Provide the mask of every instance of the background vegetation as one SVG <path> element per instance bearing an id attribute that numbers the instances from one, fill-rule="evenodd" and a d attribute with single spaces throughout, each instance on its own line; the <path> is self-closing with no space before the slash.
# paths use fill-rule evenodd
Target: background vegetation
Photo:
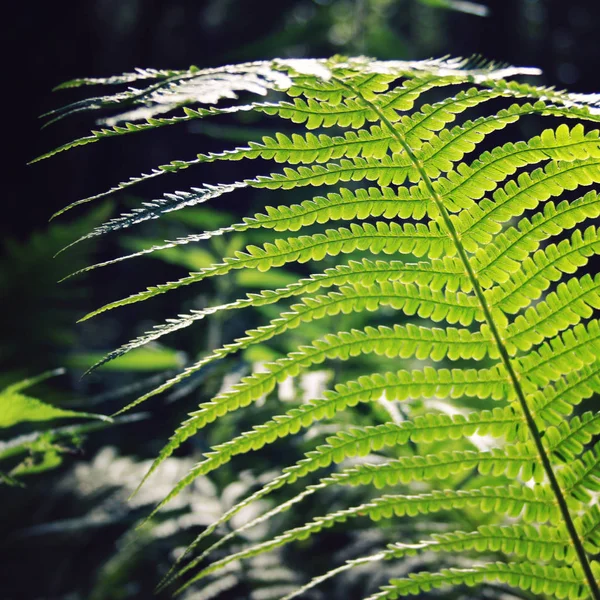
<path id="1" fill-rule="evenodd" d="M 95 259 L 114 255 L 116 240 L 82 246 L 51 261 L 50 256 L 112 211 L 110 201 L 73 225 L 67 218 L 48 226 L 47 217 L 67 203 L 105 189 L 130 176 L 176 158 L 188 158 L 200 150 L 220 150 L 225 139 L 231 144 L 263 135 L 262 124 L 251 122 L 158 133 L 95 146 L 30 168 L 24 164 L 34 156 L 85 131 L 90 123 L 84 116 L 40 133 L 37 116 L 76 95 L 50 96 L 51 87 L 76 76 L 104 76 L 140 67 L 179 68 L 194 64 L 202 67 L 279 56 L 297 57 L 363 53 L 381 58 L 408 58 L 479 53 L 488 58 L 541 67 L 545 74 L 538 82 L 590 93 L 599 90 L 597 38 L 600 7 L 595 1 L 510 0 L 486 3 L 491 13 L 485 18 L 412 0 L 290 0 L 276 3 L 229 0 L 198 1 L 66 0 L 58 5 L 22 3 L 5 25 L 10 57 L 19 57 L 18 90 L 5 111 L 11 158 L 5 173 L 0 268 L 0 387 L 57 366 L 69 367 L 68 373 L 32 388 L 32 393 L 66 409 L 109 414 L 160 374 L 256 325 L 250 319 L 215 322 L 167 341 L 169 348 L 161 347 L 81 380 L 80 373 L 96 357 L 165 318 L 170 298 L 76 326 L 74 321 L 91 309 L 153 283 L 175 277 L 209 262 L 208 253 L 231 254 L 209 245 L 117 267 L 58 286 L 55 281 Z M 205 373 L 118 426 L 106 428 L 98 421 L 89 435 L 75 427 L 63 434 L 56 431 L 72 422 L 50 422 L 46 436 L 22 454 L 7 457 L 0 470 L 14 475 L 21 485 L 1 486 L 3 514 L 0 524 L 0 594 L 7 598 L 149 598 L 159 575 L 173 559 L 172 549 L 191 541 L 193 534 L 278 466 L 277 449 L 237 462 L 234 468 L 196 486 L 158 522 L 134 535 L 132 527 L 193 463 L 193 456 L 232 433 L 218 428 L 191 442 L 132 504 L 125 500 L 186 411 L 267 356 L 245 355 Z M 374 543 L 363 536 L 345 532 L 329 535 L 317 554 L 299 551 L 291 564 L 284 555 L 223 578 L 224 597 L 247 598 L 251 588 L 269 592 L 310 578 L 319 562 L 335 551 L 342 560 L 350 545 Z M 219 227 L 222 214 L 197 211 L 144 229 L 144 241 L 177 236 L 201 223 Z M 188 300 L 187 309 L 227 301 L 235 284 L 253 288 L 260 283 L 241 274 Z M 0 432 L 0 440 L 14 439 L 42 428 L 39 423 L 21 423 Z M 170 181 L 134 190 L 147 199 L 172 189 Z M 348 580 L 334 592 L 343 598 L 360 597 L 360 585 Z M 243 178 L 244 171 L 230 175 L 214 167 L 213 182 Z M 197 184 L 192 170 L 178 177 L 179 190 Z M 288 449 L 286 465 L 302 456 L 302 442 Z M 141 244 L 138 231 L 124 243 L 134 248 Z M 356 417 L 376 422 L 383 417 L 375 412 Z M 247 207 L 226 206 L 233 215 L 247 213 Z M 319 379 L 302 383 L 311 390 L 324 384 Z M 40 463 L 53 469 L 25 475 Z M 305 393 L 301 389 L 283 391 L 284 396 Z M 240 425 L 231 419 L 226 426 L 235 430 Z M 268 570 L 271 578 L 256 582 Z M 136 202 L 123 195 L 119 201 Z"/>

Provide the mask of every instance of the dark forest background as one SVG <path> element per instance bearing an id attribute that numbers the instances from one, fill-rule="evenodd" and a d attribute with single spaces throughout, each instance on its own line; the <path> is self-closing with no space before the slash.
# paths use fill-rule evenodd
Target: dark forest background
<path id="1" fill-rule="evenodd" d="M 17 61 L 18 90 L 6 97 L 12 83 L 6 80 L 3 132 L 11 141 L 4 187 L 3 233 L 12 233 L 21 237 L 45 225 L 48 215 L 74 197 L 86 195 L 106 181 L 107 172 L 115 180 L 152 163 L 152 154 L 123 156 L 117 148 L 101 148 L 94 157 L 74 154 L 33 168 L 24 166 L 28 160 L 83 130 L 74 122 L 40 133 L 38 116 L 72 98 L 67 95 L 50 93 L 53 87 L 66 80 L 81 76 L 99 77 L 143 67 L 184 68 L 192 64 L 202 67 L 282 56 L 311 57 L 361 53 L 383 59 L 417 59 L 443 55 L 464 56 L 479 54 L 490 59 L 521 65 L 539 66 L 545 72 L 540 82 L 586 93 L 598 90 L 600 4 L 594 0 L 486 0 L 490 13 L 486 18 L 431 7 L 412 0 L 284 0 L 280 2 L 233 0 L 62 0 L 58 2 L 11 2 L 13 14 L 3 21 L 6 63 Z M 27 204 L 27 219 L 21 208 Z M 362 19 L 368 5 L 370 15 Z"/>
<path id="2" fill-rule="evenodd" d="M 171 264 L 148 261 L 58 286 L 54 282 L 79 267 L 119 251 L 116 240 L 98 249 L 88 245 L 52 260 L 51 255 L 103 216 L 93 211 L 80 226 L 77 221 L 85 211 L 48 225 L 49 215 L 70 202 L 104 190 L 118 182 L 172 160 L 223 147 L 216 137 L 231 136 L 228 146 L 238 143 L 231 129 L 170 131 L 99 144 L 28 167 L 27 162 L 48 149 L 84 134 L 93 125 L 90 116 L 77 116 L 41 131 L 40 114 L 83 96 L 80 92 L 51 92 L 55 85 L 78 76 L 102 77 L 143 67 L 167 68 L 206 67 L 276 57 L 324 57 L 336 54 L 363 54 L 383 59 L 419 59 L 434 56 L 479 54 L 489 59 L 542 68 L 544 74 L 535 81 L 577 92 L 600 92 L 600 2 L 596 0 L 480 0 L 490 9 L 487 17 L 448 10 L 415 0 L 96 0 L 22 1 L 3 8 L 2 208 L 0 218 L 0 384 L 62 365 L 70 366 L 69 374 L 40 390 L 50 400 L 105 413 L 118 409 L 110 393 L 154 376 L 154 368 L 137 367 L 80 380 L 81 364 L 89 353 L 106 351 L 130 336 L 132 330 L 116 316 L 79 326 L 74 322 L 87 311 L 150 284 L 174 277 Z M 133 483 L 145 469 L 139 464 L 155 455 L 190 405 L 157 404 L 148 418 L 95 434 L 80 445 L 71 443 L 60 468 L 28 479 L 26 488 L 0 487 L 0 599 L 150 598 L 158 575 L 171 558 L 172 540 L 149 534 L 147 547 L 130 530 L 145 509 L 143 503 L 126 506 L 127 491 L 113 469 L 129 472 Z M 174 188 L 171 179 L 135 191 L 148 200 Z M 201 491 L 200 510 L 219 501 L 219 492 L 228 482 L 220 480 L 214 489 Z M 201 183 L 192 172 L 184 172 L 176 183 L 177 190 Z M 249 598 L 242 582 L 222 598 Z M 149 325 L 153 313 L 123 313 Z M 179 354 L 167 354 L 164 366 L 176 368 Z M 224 323 L 221 331 L 207 333 L 221 339 L 231 337 Z M 242 208 L 227 206 L 228 212 L 244 214 Z M 157 490 L 147 503 L 159 499 L 164 490 Z M 157 315 L 166 308 L 158 302 Z M 181 463 L 181 473 L 192 463 Z"/>

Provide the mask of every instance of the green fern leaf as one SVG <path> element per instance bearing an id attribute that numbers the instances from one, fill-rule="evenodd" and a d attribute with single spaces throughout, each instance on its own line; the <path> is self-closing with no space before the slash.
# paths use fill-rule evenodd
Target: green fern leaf
<path id="1" fill-rule="evenodd" d="M 78 241 L 114 232 L 241 190 L 254 193 L 276 191 L 279 202 L 229 225 L 147 245 L 86 268 L 82 272 L 132 259 L 248 232 L 256 242 L 176 281 L 159 284 L 90 312 L 84 319 L 245 269 L 260 273 L 301 264 L 305 274 L 283 287 L 235 297 L 166 321 L 111 352 L 93 368 L 211 316 L 269 306 L 270 321 L 200 356 L 178 373 L 121 410 L 126 410 L 180 383 L 211 363 L 276 342 L 311 339 L 204 402 L 180 425 L 155 460 L 144 481 L 189 438 L 213 422 L 233 418 L 267 396 L 267 419 L 211 444 L 192 470 L 175 485 L 151 516 L 199 477 L 208 476 L 240 457 L 296 435 L 306 445 L 324 420 L 336 431 L 251 494 L 238 501 L 200 533 L 163 580 L 162 587 L 179 579 L 180 591 L 232 564 L 308 538 L 343 522 L 390 520 L 390 530 L 379 530 L 389 543 L 379 551 L 328 569 L 285 598 L 293 598 L 336 575 L 382 561 L 419 560 L 419 568 L 372 595 L 371 600 L 429 594 L 432 590 L 497 582 L 537 597 L 600 599 L 600 571 L 594 559 L 600 547 L 600 511 L 594 501 L 600 489 L 600 413 L 586 405 L 600 389 L 600 277 L 589 271 L 599 250 L 600 132 L 599 95 L 578 94 L 508 80 L 517 75 L 538 72 L 475 60 L 447 59 L 408 62 L 337 57 L 327 60 L 276 60 L 189 71 L 147 70 L 101 80 L 76 80 L 65 87 L 137 83 L 138 89 L 93 96 L 47 115 L 53 120 L 96 109 L 117 108 L 120 113 L 101 122 L 101 128 L 40 158 L 109 138 L 149 131 L 198 119 L 248 112 L 287 122 L 286 129 L 238 147 L 165 164 L 67 207 L 97 200 L 162 175 L 205 163 L 242 161 L 269 166 L 241 181 L 198 187 L 157 198 L 102 224 Z M 352 508 L 328 507 L 324 515 L 208 561 L 208 556 L 258 524 L 272 523 L 313 494 L 324 502 L 331 491 L 349 492 L 360 497 Z M 350 362 L 359 371 L 348 381 L 336 374 L 332 389 L 286 409 L 278 409 L 275 391 L 279 384 L 319 366 Z M 203 548 L 203 541 L 260 499 L 272 502 L 267 510 Z M 527 140 L 518 139 L 518 122 L 528 117 L 544 118 L 544 128 Z M 426 517 L 442 511 L 450 529 L 440 534 Z M 282 96 L 241 104 L 239 92 L 263 96 L 275 90 Z M 371 366 L 372 357 L 405 363 L 390 371 Z M 443 552 L 442 570 L 432 572 L 425 556 Z M 285 201 L 286 192 L 299 189 L 305 196 Z M 396 523 L 409 524 L 399 543 Z M 336 263 L 346 253 L 348 264 Z"/>
<path id="2" fill-rule="evenodd" d="M 547 594 L 559 599 L 579 600 L 587 597 L 581 574 L 572 568 L 564 567 L 542 566 L 526 562 L 507 564 L 498 562 L 485 564 L 467 569 L 445 569 L 437 573 L 427 572 L 412 574 L 406 578 L 393 580 L 383 591 L 370 597 L 368 600 L 393 600 L 402 596 L 415 595 L 435 589 L 451 586 L 462 585 L 474 587 L 486 581 L 498 581 L 520 589 L 538 594 Z"/>

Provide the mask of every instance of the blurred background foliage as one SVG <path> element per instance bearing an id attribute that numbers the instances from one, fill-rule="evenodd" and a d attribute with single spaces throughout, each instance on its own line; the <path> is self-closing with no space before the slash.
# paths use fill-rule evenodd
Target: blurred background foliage
<path id="1" fill-rule="evenodd" d="M 599 91 L 600 54 L 597 43 L 600 5 L 596 0 L 484 0 L 478 3 L 459 0 L 144 0 L 63 0 L 58 3 L 19 3 L 4 24 L 5 56 L 15 58 L 19 95 L 5 95 L 3 130 L 9 134 L 10 162 L 5 164 L 0 247 L 0 363 L 0 402 L 7 402 L 10 385 L 49 369 L 67 366 L 67 375 L 35 383 L 34 394 L 55 407 L 42 419 L 14 423 L 0 430 L 2 517 L 0 521 L 0 597 L 7 599 L 84 600 L 150 598 L 160 576 L 200 529 L 333 431 L 326 421 L 294 441 L 245 456 L 189 489 L 159 518 L 137 531 L 133 527 L 194 463 L 200 453 L 280 411 L 266 401 L 252 412 L 252 423 L 235 415 L 192 439 L 130 503 L 127 499 L 172 431 L 196 405 L 270 359 L 322 334 L 319 325 L 200 372 L 172 393 L 113 425 L 83 417 L 76 425 L 64 420 L 70 411 L 109 414 L 191 360 L 279 314 L 273 306 L 209 320 L 167 338 L 168 346 L 149 347 L 131 354 L 82 380 L 81 373 L 104 353 L 164 320 L 177 301 L 182 311 L 233 301 L 243 292 L 284 286 L 292 276 L 283 269 L 274 274 L 238 272 L 176 298 L 170 295 L 78 325 L 74 322 L 89 310 L 150 285 L 183 275 L 253 242 L 252 233 L 213 239 L 209 244 L 177 248 L 59 284 L 55 282 L 87 264 L 190 233 L 231 223 L 264 203 L 259 197 L 248 193 L 238 204 L 183 211 L 97 245 L 89 241 L 52 259 L 56 252 L 117 210 L 113 200 L 47 225 L 50 214 L 72 201 L 106 189 L 127 178 L 177 158 L 188 159 L 200 151 L 217 151 L 272 132 L 268 120 L 255 121 L 255 116 L 184 126 L 97 144 L 29 168 L 25 162 L 48 149 L 82 134 L 93 124 L 81 115 L 40 132 L 38 115 L 78 97 L 65 92 L 52 96 L 51 87 L 76 76 L 107 76 L 140 67 L 183 68 L 193 64 L 202 67 L 274 57 L 310 57 L 357 53 L 390 60 L 479 53 L 489 59 L 542 67 L 544 74 L 537 82 L 582 92 Z M 318 546 L 299 546 L 235 568 L 212 584 L 186 596 L 186 600 L 217 598 L 276 598 L 319 571 L 318 565 L 334 556 L 337 564 L 394 538 L 405 525 L 384 523 L 374 530 L 362 525 L 322 533 Z M 251 174 L 243 163 L 205 166 L 135 188 L 138 197 L 116 197 L 120 210 L 174 189 L 237 180 Z M 376 574 L 360 570 L 307 597 L 357 599 L 409 566 L 386 564 Z M 279 402 L 292 403 L 315 396 L 333 382 L 350 378 L 335 365 L 278 388 Z M 383 403 L 346 413 L 347 423 L 375 424 L 401 416 L 397 407 Z M 298 525 L 323 511 L 317 500 L 262 526 L 272 533 Z M 321 498 L 330 511 L 364 499 L 359 489 L 348 492 L 357 498 Z M 365 358 L 343 365 L 354 376 L 381 367 Z M 339 330 L 364 326 L 361 317 L 341 315 L 336 325 Z M 236 528 L 256 516 L 256 512 L 240 513 Z M 394 313 L 381 311 L 379 323 L 394 323 Z M 301 202 L 306 196 L 296 191 L 285 202 Z M 265 532 L 254 529 L 244 534 L 253 540 Z M 468 598 L 459 590 L 443 597 Z M 416 401 L 410 411 L 422 409 Z"/>

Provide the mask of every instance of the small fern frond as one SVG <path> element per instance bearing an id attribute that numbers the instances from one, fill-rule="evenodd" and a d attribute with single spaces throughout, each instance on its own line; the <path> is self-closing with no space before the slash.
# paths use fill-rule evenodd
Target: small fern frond
<path id="1" fill-rule="evenodd" d="M 326 256 L 334 256 L 359 250 L 377 254 L 382 252 L 386 254 L 402 253 L 422 257 L 438 258 L 444 255 L 452 257 L 455 253 L 442 229 L 432 222 L 427 225 L 420 223 L 402 225 L 380 221 L 374 225 L 367 223 L 361 225 L 353 224 L 348 228 L 329 229 L 322 233 L 284 239 L 278 239 L 271 243 L 267 243 L 261 248 L 253 245 L 246 247 L 245 252 L 237 251 L 234 256 L 225 258 L 223 262 L 207 268 L 176 281 L 149 288 L 145 291 L 106 305 L 88 315 L 87 318 L 112 309 L 146 300 L 160 294 L 202 281 L 207 278 L 226 274 L 235 269 L 252 268 L 262 271 L 294 262 L 302 263 L 321 260 Z"/>
<path id="2" fill-rule="evenodd" d="M 250 104 L 220 109 L 213 107 L 209 109 L 193 109 L 185 108 L 182 116 L 165 118 L 155 117 L 149 117 L 142 123 L 127 123 L 123 126 L 114 124 L 110 127 L 91 131 L 90 135 L 69 142 L 33 159 L 32 163 L 38 162 L 74 148 L 95 143 L 104 139 L 152 130 L 158 128 L 175 125 L 192 120 L 213 116 L 234 113 L 243 111 L 247 112 L 256 110 L 262 105 L 259 103 Z M 71 204 L 60 212 L 71 209 Z"/>
<path id="3" fill-rule="evenodd" d="M 477 565 L 467 569 L 455 568 L 444 569 L 436 573 L 423 572 L 419 573 L 411 573 L 408 577 L 401 579 L 394 579 L 380 592 L 371 596 L 368 600 L 394 600 L 402 596 L 416 595 L 436 589 L 460 585 L 471 587 L 478 586 L 485 582 L 498 582 L 505 583 L 513 587 L 538 594 L 550 595 L 558 599 L 578 600 L 585 598 L 587 594 L 581 573 L 570 567 L 541 566 L 534 563 L 520 561 L 509 564 L 499 562 Z"/>
<path id="4" fill-rule="evenodd" d="M 387 446 L 404 445 L 410 440 L 414 443 L 453 440 L 476 434 L 515 439 L 523 422 L 511 407 L 500 409 L 450 417 L 443 414 L 435 415 L 431 414 L 398 424 L 392 423 L 344 432 L 327 439 L 327 445 L 320 446 L 298 464 L 286 470 L 284 477 L 288 483 L 314 470 L 357 456 L 363 456 Z M 333 417 L 338 413 L 359 403 L 374 402 L 384 394 L 388 400 L 405 399 L 439 394 L 439 389 L 450 384 L 434 384 L 437 372 L 432 370 L 427 374 L 430 381 L 422 386 L 407 382 L 408 373 L 378 375 L 372 377 L 364 376 L 357 381 L 338 385 L 336 391 L 328 393 L 324 398 L 291 410 L 223 444 L 213 447 L 178 485 L 182 489 L 199 477 L 208 474 L 232 459 L 236 455 L 258 450 L 264 446 L 309 426 L 316 421 Z M 488 373 L 469 373 L 471 381 L 464 385 L 463 393 L 480 397 L 504 391 L 501 386 L 494 387 Z M 144 481 L 193 433 L 184 425 L 161 452 L 146 475 Z M 333 480 L 338 483 L 352 483 L 351 473 Z M 460 381 L 464 376 L 458 371 L 450 375 Z M 472 375 L 477 375 L 481 378 L 475 381 Z"/>
<path id="5" fill-rule="evenodd" d="M 240 188 L 246 187 L 242 182 L 237 184 L 212 186 L 207 184 L 204 188 L 193 189 L 192 193 L 184 193 L 168 194 L 162 199 L 146 203 L 140 208 L 133 209 L 130 213 L 114 218 L 99 226 L 87 234 L 76 240 L 62 250 L 63 251 L 82 241 L 133 226 L 148 220 L 160 218 L 161 215 L 179 210 L 184 208 L 198 205 Z M 197 236 L 191 241 L 199 241 L 234 229 L 227 228 L 223 231 L 215 232 L 211 234 L 207 234 L 205 238 Z M 72 274 L 74 275 L 89 271 L 89 267 L 85 270 Z M 142 254 L 137 252 L 136 257 Z"/>
<path id="6" fill-rule="evenodd" d="M 574 274 L 580 268 L 588 264 L 590 258 L 600 252 L 600 238 L 598 228 L 589 225 L 583 232 L 578 228 L 569 239 L 564 239 L 557 244 L 550 244 L 522 261 L 521 269 L 512 275 L 510 280 L 496 287 L 487 294 L 491 304 L 499 307 L 505 312 L 513 314 L 526 307 L 534 300 L 538 299 L 542 294 L 552 283 L 560 280 L 564 274 Z"/>
<path id="7" fill-rule="evenodd" d="M 361 262 L 351 261 L 347 264 L 328 269 L 324 272 L 299 281 L 277 290 L 265 290 L 259 294 L 249 294 L 246 299 L 241 299 L 231 303 L 200 310 L 172 319 L 113 351 L 90 369 L 90 371 L 113 359 L 168 334 L 184 328 L 217 312 L 255 306 L 262 306 L 275 303 L 283 299 L 316 292 L 323 287 L 340 286 L 348 284 L 353 285 L 359 282 L 366 284 L 391 281 L 406 281 L 408 285 L 415 282 L 423 289 L 427 287 L 435 293 L 441 286 L 440 281 L 447 280 L 447 291 L 460 289 L 462 280 L 458 271 L 452 260 L 434 261 L 430 263 L 406 264 L 399 261 L 371 261 L 364 258 Z M 94 312 L 80 319 L 85 320 L 92 317 Z"/>
<path id="8" fill-rule="evenodd" d="M 373 504 L 361 507 L 362 513 L 352 509 L 344 515 L 367 516 L 377 519 L 384 518 L 427 515 L 439 512 L 466 509 L 476 509 L 485 513 L 505 514 L 515 518 L 521 515 L 526 523 L 541 522 L 558 517 L 557 507 L 553 503 L 552 494 L 547 488 L 537 485 L 533 487 L 513 486 L 487 487 L 471 490 L 436 490 L 427 494 L 385 496 Z M 240 533 L 290 508 L 310 494 L 323 488 L 323 484 L 306 487 L 304 492 L 223 537 L 177 572 L 173 569 L 162 584 L 171 583 L 175 577 L 179 579 L 199 564 L 213 551 Z M 188 553 L 193 551 L 202 540 L 237 511 L 249 504 L 243 502 L 229 511 L 217 522 L 210 526 L 198 536 L 175 566 L 175 568 Z M 259 496 L 255 494 L 250 498 L 254 500 Z M 188 581 L 186 587 L 194 582 Z M 367 513 L 369 506 L 371 511 Z"/>
<path id="9" fill-rule="evenodd" d="M 595 219 L 600 213 L 600 197 L 593 191 L 572 202 L 563 201 L 556 205 L 550 201 L 545 204 L 543 211 L 535 213 L 531 220 L 526 217 L 522 218 L 515 227 L 509 227 L 500 233 L 484 248 L 477 249 L 474 259 L 477 271 L 484 287 L 491 287 L 495 283 L 506 283 L 519 269 L 522 262 L 538 250 L 542 241 L 573 228 L 589 219 Z"/>
<path id="10" fill-rule="evenodd" d="M 575 461 L 573 461 L 559 471 L 559 476 L 563 486 L 568 496 L 584 503 L 588 503 L 591 497 L 589 492 L 595 492 L 600 491 L 600 445 L 596 444 L 594 447 L 586 451 Z"/>
<path id="11" fill-rule="evenodd" d="M 479 490 L 469 491 L 456 491 L 450 490 L 429 495 L 424 494 L 419 496 L 386 495 L 352 508 L 346 509 L 317 518 L 303 526 L 290 530 L 271 540 L 245 549 L 213 563 L 185 583 L 179 591 L 222 568 L 234 561 L 257 556 L 298 540 L 303 540 L 325 529 L 354 518 L 365 517 L 375 521 L 397 517 L 408 517 L 440 511 L 452 510 L 462 506 L 478 507 L 485 512 L 496 510 L 500 512 L 518 515 L 529 500 L 528 495 L 517 492 L 517 488 L 505 489 L 504 493 L 491 487 Z M 560 543 L 561 533 L 548 528 L 546 536 L 548 542 L 546 551 L 540 549 L 541 544 L 532 543 L 528 548 L 524 541 L 523 532 L 537 532 L 533 526 L 524 526 L 518 529 L 522 537 L 502 540 L 501 528 L 483 528 L 494 541 L 489 541 L 490 546 L 512 547 L 514 552 L 523 556 L 539 554 L 546 552 L 563 556 L 563 560 L 572 555 L 567 542 Z M 470 548 L 467 539 L 452 540 L 456 545 L 454 550 L 460 550 L 460 543 L 464 544 L 463 549 Z M 178 578 L 197 564 L 194 560 L 194 565 L 189 565 L 179 573 Z M 532 504 L 544 506 L 544 502 L 535 498 Z M 390 554 L 401 554 L 399 549 Z M 535 533 L 529 533 L 533 538 L 537 537 Z M 548 509 L 544 507 L 543 512 L 548 514 Z M 488 548 L 478 546 L 480 551 Z M 535 491 L 531 496 L 536 497 Z M 516 543 L 520 538 L 521 544 Z"/>
<path id="12" fill-rule="evenodd" d="M 558 427 L 549 427 L 544 438 L 551 451 L 566 462 L 573 460 L 583 453 L 584 449 L 600 431 L 600 413 L 585 412 L 580 416 L 574 416 L 571 421 L 562 421 Z"/>
<path id="13" fill-rule="evenodd" d="M 497 359 L 498 353 L 486 328 L 482 325 L 482 331 L 472 332 L 467 329 L 447 328 L 430 328 L 409 324 L 405 326 L 396 325 L 392 328 L 387 326 L 371 327 L 328 335 L 321 339 L 315 340 L 311 346 L 302 346 L 296 351 L 274 362 L 265 365 L 265 371 L 245 378 L 225 393 L 204 404 L 192 414 L 195 431 L 228 412 L 247 406 L 273 390 L 276 384 L 290 377 L 294 377 L 309 367 L 333 359 L 344 359 L 374 352 L 377 356 L 425 359 L 440 361 L 447 357 L 452 360 L 463 359 L 480 360 L 487 355 Z M 257 341 L 264 336 L 262 332 L 223 347 L 199 361 L 159 387 L 134 401 L 116 414 L 120 414 L 175 385 L 207 365 Z"/>
<path id="14" fill-rule="evenodd" d="M 555 291 L 547 295 L 545 300 L 532 307 L 528 308 L 522 315 L 518 315 L 507 329 L 507 340 L 516 345 L 520 350 L 527 351 L 534 345 L 541 343 L 545 338 L 553 338 L 561 331 L 578 324 L 581 320 L 589 318 L 594 314 L 594 309 L 600 309 L 600 295 L 597 291 L 600 287 L 600 277 L 596 275 L 593 279 L 588 275 L 584 275 L 581 279 L 573 278 L 559 284 Z"/>
<path id="15" fill-rule="evenodd" d="M 600 392 L 600 364 L 596 362 L 570 373 L 553 384 L 548 386 L 543 390 L 539 390 L 530 396 L 529 401 L 535 414 L 551 425 L 557 425 L 573 412 L 573 408 L 596 392 Z"/>
<path id="16" fill-rule="evenodd" d="M 461 552 L 466 550 L 483 551 L 494 551 L 506 554 L 514 554 L 519 557 L 534 561 L 540 560 L 544 561 L 555 560 L 571 562 L 575 557 L 572 548 L 568 546 L 568 536 L 564 528 L 559 529 L 548 526 L 533 527 L 532 525 L 487 526 L 483 525 L 472 532 L 454 532 L 447 534 L 434 534 L 431 541 L 418 544 L 393 544 L 389 549 L 394 558 L 398 558 L 424 551 L 442 551 Z"/>
<path id="17" fill-rule="evenodd" d="M 551 382 L 558 380 L 563 375 L 567 375 L 572 372 L 580 369 L 584 366 L 593 364 L 596 360 L 600 341 L 600 327 L 597 319 L 589 322 L 586 326 L 579 324 L 560 335 L 555 336 L 549 342 L 545 342 L 536 350 L 518 360 L 520 366 L 531 382 L 539 386 L 544 386 Z"/>
<path id="18" fill-rule="evenodd" d="M 574 556 L 572 549 L 565 544 L 565 533 L 543 526 L 538 529 L 531 526 L 492 526 L 482 526 L 472 532 L 459 531 L 446 534 L 433 534 L 431 540 L 414 543 L 394 543 L 378 554 L 347 561 L 344 565 L 316 578 L 293 593 L 287 596 L 282 600 L 290 600 L 344 571 L 366 563 L 385 560 L 399 559 L 418 555 L 425 552 L 442 552 L 489 551 L 515 555 L 530 560 L 549 560 L 555 557 L 558 560 L 572 560 Z"/>

